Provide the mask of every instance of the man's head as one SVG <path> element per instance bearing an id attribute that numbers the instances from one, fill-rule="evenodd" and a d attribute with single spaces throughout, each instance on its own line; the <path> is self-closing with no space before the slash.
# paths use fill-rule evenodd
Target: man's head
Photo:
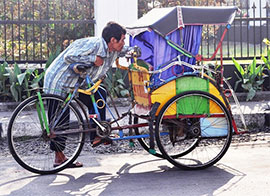
<path id="1" fill-rule="evenodd" d="M 121 51 L 125 43 L 124 41 L 125 37 L 126 31 L 122 26 L 114 22 L 110 22 L 109 21 L 103 30 L 102 35 L 103 39 L 105 40 L 108 45 L 109 49 L 109 51 Z"/>

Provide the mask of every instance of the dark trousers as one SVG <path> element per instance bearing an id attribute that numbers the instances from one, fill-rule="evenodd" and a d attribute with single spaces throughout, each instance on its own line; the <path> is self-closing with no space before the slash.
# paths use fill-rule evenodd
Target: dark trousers
<path id="1" fill-rule="evenodd" d="M 55 123 L 56 118 L 60 115 L 61 111 L 60 107 L 62 107 L 59 104 L 60 102 L 56 100 L 48 100 L 48 113 L 49 127 L 52 126 L 51 123 Z M 61 117 L 54 127 L 55 127 L 55 131 L 62 131 L 66 129 L 68 129 L 69 126 L 70 112 L 68 108 L 61 116 Z M 62 151 L 65 149 L 65 143 L 66 139 L 65 135 L 61 135 L 54 138 L 53 139 L 50 143 L 50 149 L 57 152 Z"/>
<path id="2" fill-rule="evenodd" d="M 89 96 L 85 94 L 79 93 L 79 99 L 83 104 L 87 106 L 89 114 L 95 114 L 94 108 L 90 96 Z M 99 88 L 99 93 L 100 91 L 101 96 L 100 96 L 98 92 L 97 92 L 94 94 L 96 102 L 97 101 L 102 98 L 101 97 L 102 96 L 104 100 L 105 102 L 106 100 L 106 90 L 103 88 Z M 98 112 L 99 110 L 101 120 L 105 120 L 106 118 L 106 107 L 101 108 L 103 109 L 98 109 Z M 96 136 L 96 132 L 90 132 L 90 141 L 93 141 Z M 92 127 L 96 127 L 96 126 L 92 121 Z M 99 103 L 98 105 L 100 105 Z"/>
<path id="3" fill-rule="evenodd" d="M 50 149 L 57 152 L 62 151 L 65 149 L 66 143 L 65 145 L 66 138 L 64 135 L 62 136 L 58 136 L 51 141 L 50 145 Z M 52 100 L 48 103 L 48 114 L 49 124 L 53 122 L 54 122 L 55 112 L 56 112 L 58 107 L 59 107 L 59 102 L 60 101 Z M 93 114 L 95 113 L 93 105 L 90 96 L 85 94 L 79 93 L 79 97 L 78 98 L 83 104 L 87 106 L 89 114 Z M 62 127 L 61 130 L 69 129 L 70 112 L 68 108 L 61 117 L 59 121 L 58 122 L 56 127 Z M 94 95 L 96 101 L 100 99 L 101 99 L 101 95 L 106 102 L 106 90 L 102 88 L 99 88 L 100 95 L 97 91 Z M 98 109 L 100 114 L 101 120 L 105 120 L 106 118 L 106 108 L 104 107 L 100 109 Z M 96 132 L 90 132 L 90 141 L 93 141 L 96 136 Z M 93 124 L 93 127 L 95 127 L 95 124 Z M 57 130 L 58 129 L 54 130 L 57 131 Z"/>

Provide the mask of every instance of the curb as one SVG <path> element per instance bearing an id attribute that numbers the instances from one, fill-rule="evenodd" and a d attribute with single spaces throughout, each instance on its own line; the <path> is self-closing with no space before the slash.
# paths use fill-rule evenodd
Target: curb
<path id="1" fill-rule="evenodd" d="M 270 91 L 257 91 L 255 97 L 251 100 L 249 101 L 253 102 L 257 102 L 270 100 Z M 239 102 L 246 102 L 246 98 L 247 94 L 246 92 L 237 92 L 235 93 L 237 97 Z M 229 100 L 232 104 L 232 101 L 234 101 L 232 97 L 230 97 Z"/>
<path id="2" fill-rule="evenodd" d="M 21 103 L 19 102 L 0 102 L 0 112 L 14 111 L 13 110 Z"/>

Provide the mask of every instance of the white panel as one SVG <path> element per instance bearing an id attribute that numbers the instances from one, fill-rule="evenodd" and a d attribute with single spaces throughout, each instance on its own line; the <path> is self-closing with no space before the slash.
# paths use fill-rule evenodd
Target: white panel
<path id="1" fill-rule="evenodd" d="M 110 21 L 114 21 L 124 26 L 131 24 L 137 20 L 137 6 L 138 8 L 137 0 L 95 0 L 95 21 L 96 19 L 95 34 L 97 36 L 101 36 L 102 30 L 106 24 L 106 23 Z"/>
<path id="2" fill-rule="evenodd" d="M 138 0 L 95 0 L 95 18 L 96 22 L 95 31 L 95 36 L 101 37 L 102 31 L 107 22 L 112 21 L 116 22 L 123 26 L 126 26 L 134 23 L 138 18 Z M 128 63 L 127 63 L 125 58 L 121 58 L 120 63 L 125 66 L 128 66 Z M 128 45 L 129 45 L 128 41 L 129 39 L 127 34 L 125 42 L 127 46 Z"/>

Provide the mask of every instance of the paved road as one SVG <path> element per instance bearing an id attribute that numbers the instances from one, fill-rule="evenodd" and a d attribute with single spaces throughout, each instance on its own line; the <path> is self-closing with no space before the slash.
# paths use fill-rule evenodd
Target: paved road
<path id="1" fill-rule="evenodd" d="M 33 195 L 38 196 L 55 195 L 59 196 L 66 195 L 72 195 L 131 196 L 135 195 L 158 196 L 178 196 L 230 195 L 239 195 L 252 196 L 256 195 L 265 196 L 270 196 L 270 134 L 267 133 L 262 136 L 255 135 L 254 139 L 248 139 L 249 143 L 238 143 L 231 147 L 222 160 L 217 164 L 209 169 L 198 171 L 185 171 L 174 168 L 168 161 L 158 159 L 153 156 L 143 152 L 107 155 L 90 154 L 84 151 L 78 159 L 84 163 L 84 168 L 74 169 L 67 169 L 56 175 L 41 176 L 29 172 L 23 169 L 14 161 L 12 157 L 0 155 L 0 196 L 5 195 Z M 4 126 L 7 124 L 10 113 L 1 112 L 0 118 Z"/>
<path id="2" fill-rule="evenodd" d="M 84 164 L 84 168 L 67 169 L 56 175 L 52 175 L 42 176 L 31 173 L 23 169 L 9 156 L 5 157 L 1 156 L 0 169 L 0 195 L 33 195 L 37 196 L 54 195 L 85 195 L 118 196 L 149 195 L 162 196 L 166 195 L 170 196 L 209 195 L 239 195 L 252 196 L 256 195 L 265 196 L 270 196 L 270 140 L 266 141 L 259 141 L 247 143 L 239 143 L 231 147 L 223 159 L 217 164 L 209 169 L 197 171 L 185 171 L 176 169 L 167 161 L 158 159 L 143 152 L 129 154 L 100 155 L 83 152 L 79 158 Z"/>

